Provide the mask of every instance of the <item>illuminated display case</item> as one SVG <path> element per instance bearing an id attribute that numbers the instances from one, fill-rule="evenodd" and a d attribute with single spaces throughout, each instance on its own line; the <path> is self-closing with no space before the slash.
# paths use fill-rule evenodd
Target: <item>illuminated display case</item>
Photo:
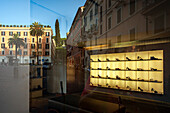
<path id="1" fill-rule="evenodd" d="M 109 54 L 91 55 L 90 58 L 90 86 L 95 86 L 100 87 L 111 88 L 120 90 L 124 90 L 142 92 L 158 94 L 162 94 L 164 93 L 163 86 L 163 50 L 156 50 L 154 51 L 144 51 L 138 52 L 118 53 Z"/>

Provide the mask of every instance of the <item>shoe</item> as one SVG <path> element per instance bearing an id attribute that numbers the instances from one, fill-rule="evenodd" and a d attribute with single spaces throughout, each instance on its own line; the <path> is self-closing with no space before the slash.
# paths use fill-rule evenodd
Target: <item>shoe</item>
<path id="1" fill-rule="evenodd" d="M 137 68 L 137 71 L 143 71 L 143 69 L 141 68 Z"/>
<path id="2" fill-rule="evenodd" d="M 152 88 L 151 91 L 155 92 L 153 93 L 159 93 L 157 91 Z"/>
<path id="3" fill-rule="evenodd" d="M 152 57 L 151 55 L 150 60 L 158 60 L 158 58 L 155 58 L 153 55 Z"/>
<path id="4" fill-rule="evenodd" d="M 105 68 L 108 70 L 110 70 L 110 68 L 108 67 Z"/>
<path id="5" fill-rule="evenodd" d="M 110 61 L 107 57 L 106 61 Z"/>
<path id="6" fill-rule="evenodd" d="M 132 70 L 131 69 L 127 67 L 126 69 L 128 70 Z"/>
<path id="7" fill-rule="evenodd" d="M 40 85 L 39 84 L 37 89 L 42 89 Z"/>
<path id="8" fill-rule="evenodd" d="M 116 79 L 121 79 L 117 74 Z"/>
<path id="9" fill-rule="evenodd" d="M 107 79 L 111 79 L 110 78 L 107 74 L 106 77 Z"/>
<path id="10" fill-rule="evenodd" d="M 98 68 L 98 70 L 103 70 L 100 68 Z"/>
<path id="11" fill-rule="evenodd" d="M 120 61 L 117 57 L 116 60 L 116 61 Z"/>
<path id="12" fill-rule="evenodd" d="M 157 69 L 151 68 L 151 71 L 157 71 Z"/>
<path id="13" fill-rule="evenodd" d="M 136 58 L 139 60 L 144 60 L 139 56 Z"/>
<path id="14" fill-rule="evenodd" d="M 90 59 L 91 62 L 93 62 L 93 59 Z"/>
<path id="15" fill-rule="evenodd" d="M 91 85 L 93 86 L 93 83 L 91 81 L 90 84 Z"/>
<path id="16" fill-rule="evenodd" d="M 121 88 L 117 85 L 115 86 L 119 89 Z"/>
<path id="17" fill-rule="evenodd" d="M 130 61 L 132 60 L 127 57 L 125 58 L 129 61 Z"/>
<path id="18" fill-rule="evenodd" d="M 99 78 L 103 78 L 99 75 L 98 76 Z"/>
<path id="19" fill-rule="evenodd" d="M 142 91 L 144 90 L 139 87 L 137 88 L 141 91 Z"/>
<path id="20" fill-rule="evenodd" d="M 119 68 L 115 68 L 115 70 L 122 70 Z"/>
<path id="21" fill-rule="evenodd" d="M 129 77 L 126 77 L 127 80 L 133 80 Z"/>
<path id="22" fill-rule="evenodd" d="M 98 87 L 102 87 L 103 86 L 98 84 Z"/>

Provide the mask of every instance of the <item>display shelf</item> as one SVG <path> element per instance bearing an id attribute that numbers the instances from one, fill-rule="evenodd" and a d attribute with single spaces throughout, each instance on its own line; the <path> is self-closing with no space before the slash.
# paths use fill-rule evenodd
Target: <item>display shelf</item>
<path id="1" fill-rule="evenodd" d="M 91 55 L 90 58 L 90 86 L 115 89 L 122 90 L 140 92 L 152 93 L 157 94 L 163 94 L 163 80 L 163 50 L 157 50 L 153 51 L 143 51 L 139 52 L 119 53 L 109 54 Z"/>
<path id="2" fill-rule="evenodd" d="M 142 80 L 136 79 L 131 79 L 119 78 L 121 79 L 107 77 L 97 77 L 91 76 L 91 78 L 95 78 L 104 79 L 117 80 L 131 81 L 135 81 L 148 82 L 161 83 L 162 83 L 162 81 L 154 80 L 146 80 L 142 79 L 144 80 L 140 79 Z"/>
<path id="3" fill-rule="evenodd" d="M 117 61 L 119 60 L 115 60 L 103 61 L 90 61 L 93 62 L 124 62 L 127 61 L 125 62 L 138 61 L 159 61 L 163 59 L 157 59 L 153 60 L 149 59 L 144 59 L 142 60 L 121 60 Z"/>
<path id="4" fill-rule="evenodd" d="M 113 87 L 109 87 L 95 86 L 91 85 L 91 87 L 96 87 L 108 89 L 115 90 L 123 91 L 134 92 L 140 93 L 142 91 L 134 90 L 136 89 L 123 88 L 125 87 L 121 88 Z M 145 90 L 143 90 L 142 93 L 149 93 L 162 95 L 164 94 L 161 92 L 157 92 Z"/>
<path id="5" fill-rule="evenodd" d="M 109 71 L 148 71 L 159 72 L 163 70 L 155 70 L 157 71 L 151 70 L 136 70 L 130 69 L 132 70 L 120 69 L 90 69 L 92 70 L 96 70 L 100 71 L 98 70 Z"/>

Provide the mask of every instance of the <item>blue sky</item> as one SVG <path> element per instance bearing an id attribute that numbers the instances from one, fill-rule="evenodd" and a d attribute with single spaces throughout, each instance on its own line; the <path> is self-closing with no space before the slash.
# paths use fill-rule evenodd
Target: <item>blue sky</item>
<path id="1" fill-rule="evenodd" d="M 17 25 L 28 25 L 33 22 L 36 21 L 41 22 L 41 24 L 44 24 L 52 26 L 52 28 L 55 35 L 55 20 L 59 18 L 60 26 L 61 37 L 66 37 L 66 32 L 68 32 L 73 20 L 78 8 L 78 7 L 83 6 L 86 0 L 1 0 L 1 4 L 0 8 L 1 12 L 0 19 L 0 24 Z"/>

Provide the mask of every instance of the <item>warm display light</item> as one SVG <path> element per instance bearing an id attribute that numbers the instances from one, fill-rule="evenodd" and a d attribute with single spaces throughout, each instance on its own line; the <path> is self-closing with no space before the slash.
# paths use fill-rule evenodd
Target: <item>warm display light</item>
<path id="1" fill-rule="evenodd" d="M 109 54 L 91 55 L 90 58 L 90 65 L 91 69 L 90 74 L 90 85 L 93 86 L 112 88 L 122 90 L 135 91 L 142 92 L 159 94 L 163 94 L 163 50 L 157 50 L 155 51 L 145 51 L 139 52 L 119 53 Z"/>

